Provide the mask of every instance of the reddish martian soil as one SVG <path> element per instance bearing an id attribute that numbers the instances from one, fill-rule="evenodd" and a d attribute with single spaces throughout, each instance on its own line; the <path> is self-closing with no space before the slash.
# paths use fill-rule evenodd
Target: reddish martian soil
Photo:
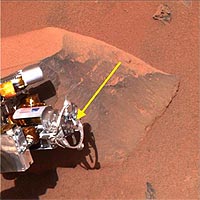
<path id="1" fill-rule="evenodd" d="M 198 72 L 199 28 L 198 20 L 199 10 L 199 3 L 194 1 L 190 4 L 185 4 L 181 1 L 168 3 L 172 13 L 172 21 L 166 25 L 159 21 L 154 21 L 152 17 L 161 2 L 97 2 L 2 2 L 2 38 L 49 26 L 62 28 L 101 40 L 133 54 L 157 69 L 178 76 L 180 80 L 179 92 L 162 115 L 156 119 L 150 129 L 129 155 L 127 159 L 119 164 L 102 165 L 99 170 L 85 170 L 78 166 L 74 168 L 62 167 L 62 162 L 56 169 L 45 172 L 39 175 L 27 174 L 13 181 L 1 179 L 1 194 L 3 198 L 12 199 L 20 198 L 29 199 L 140 199 L 199 199 L 199 178 L 198 174 L 199 166 L 199 114 L 198 110 L 199 102 L 199 76 Z M 62 151 L 62 156 L 66 156 Z"/>

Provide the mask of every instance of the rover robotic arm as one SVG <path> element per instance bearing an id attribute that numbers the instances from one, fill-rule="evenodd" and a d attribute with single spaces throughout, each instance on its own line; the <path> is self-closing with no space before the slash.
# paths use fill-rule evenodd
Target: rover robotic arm
<path id="1" fill-rule="evenodd" d="M 1 138 L 0 136 L 1 144 L 1 173 L 26 171 L 34 161 L 33 161 L 30 150 L 42 150 L 53 149 L 59 146 L 63 148 L 68 148 L 82 150 L 84 146 L 83 141 L 84 135 L 82 123 L 77 118 L 77 106 L 65 99 L 62 109 L 59 111 L 53 109 L 52 106 L 48 105 L 40 101 L 37 94 L 32 95 L 27 88 L 27 86 L 43 79 L 43 73 L 39 66 L 25 70 L 21 70 L 14 74 L 1 80 L 0 88 L 1 102 Z"/>

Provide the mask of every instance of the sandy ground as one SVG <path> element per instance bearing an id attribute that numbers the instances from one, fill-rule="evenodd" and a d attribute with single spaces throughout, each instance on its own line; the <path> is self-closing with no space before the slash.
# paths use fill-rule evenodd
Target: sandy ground
<path id="1" fill-rule="evenodd" d="M 97 2 L 2 2 L 2 37 L 14 35 L 48 26 L 54 26 L 64 28 L 68 30 L 93 37 L 104 41 L 128 52 L 140 58 L 160 70 L 176 75 L 180 77 L 180 86 L 178 94 L 172 102 L 164 114 L 158 118 L 150 130 L 129 157 L 121 166 L 103 167 L 99 170 L 90 171 L 84 170 L 79 167 L 73 169 L 69 168 L 57 168 L 57 174 L 55 171 L 42 177 L 29 177 L 36 185 L 24 181 L 25 188 L 18 187 L 24 183 L 19 180 L 14 187 L 14 181 L 2 180 L 1 190 L 7 195 L 6 198 L 16 198 L 16 193 L 20 193 L 24 190 L 28 190 L 28 183 L 31 184 L 34 196 L 29 196 L 27 191 L 27 198 L 56 199 L 109 199 L 146 199 L 145 193 L 147 190 L 146 182 L 150 182 L 156 193 L 157 199 L 198 199 L 199 191 L 199 179 L 198 175 L 199 163 L 199 114 L 198 110 L 199 106 L 199 60 L 198 56 L 199 48 L 199 25 L 198 21 L 199 9 L 199 4 L 196 0 L 190 4 L 185 4 L 181 1 L 177 2 L 169 2 L 168 4 L 172 11 L 172 20 L 169 24 L 165 25 L 158 21 L 153 20 L 152 16 L 161 2 Z"/>

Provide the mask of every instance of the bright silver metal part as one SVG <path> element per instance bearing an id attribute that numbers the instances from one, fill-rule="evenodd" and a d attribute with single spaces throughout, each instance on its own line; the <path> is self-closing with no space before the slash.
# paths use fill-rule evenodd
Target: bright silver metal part
<path id="1" fill-rule="evenodd" d="M 29 149 L 27 149 L 28 144 L 22 131 L 20 127 L 15 126 L 4 133 L 2 133 L 0 138 L 1 146 L 0 150 L 1 154 L 1 173 L 10 172 L 22 172 L 27 170 L 33 162 L 32 156 L 31 155 Z"/>

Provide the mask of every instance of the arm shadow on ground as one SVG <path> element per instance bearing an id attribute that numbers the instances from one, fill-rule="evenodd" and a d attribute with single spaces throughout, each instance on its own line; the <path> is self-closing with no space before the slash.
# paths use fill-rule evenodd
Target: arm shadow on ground
<path id="1" fill-rule="evenodd" d="M 78 165 L 82 167 L 83 169 L 87 170 L 91 170 L 100 169 L 100 164 L 98 160 L 98 153 L 97 148 L 95 142 L 94 134 L 91 130 L 91 126 L 88 122 L 83 124 L 85 137 L 84 140 L 84 147 L 81 151 L 68 149 L 57 148 L 53 150 L 43 151 L 31 151 L 34 162 L 30 168 L 26 172 L 22 173 L 10 174 L 12 175 L 7 177 L 4 174 L 4 178 L 9 179 L 14 179 L 15 186 L 1 192 L 1 199 L 39 199 L 39 196 L 45 194 L 48 188 L 55 188 L 58 180 L 57 167 L 70 168 L 74 168 Z"/>
<path id="2" fill-rule="evenodd" d="M 58 180 L 58 177 L 56 169 L 50 169 L 52 170 L 47 170 L 41 174 L 28 172 L 21 174 L 15 175 L 17 176 L 14 182 L 15 186 L 1 192 L 1 199 L 10 199 L 8 200 L 15 199 L 39 199 L 39 196 L 46 193 L 47 188 L 55 188 L 56 185 Z"/>

